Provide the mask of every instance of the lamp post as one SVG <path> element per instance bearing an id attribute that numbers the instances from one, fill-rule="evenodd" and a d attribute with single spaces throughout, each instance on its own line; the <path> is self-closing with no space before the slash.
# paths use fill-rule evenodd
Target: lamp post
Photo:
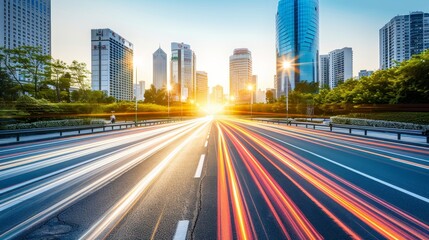
<path id="1" fill-rule="evenodd" d="M 137 128 L 138 113 L 137 115 L 138 109 L 138 103 L 137 96 L 137 92 L 138 84 L 137 86 L 138 78 L 138 69 L 136 65 L 136 78 L 135 83 L 136 81 L 135 86 L 135 125 Z"/>
<path id="2" fill-rule="evenodd" d="M 287 77 L 286 88 L 286 120 L 289 121 L 289 100 L 288 102 L 289 94 L 289 76 Z M 292 66 L 291 62 L 285 61 L 284 60 L 282 67 L 282 79 L 283 81 L 284 77 L 285 70 L 289 70 Z"/>
<path id="3" fill-rule="evenodd" d="M 251 85 L 249 85 L 248 88 L 249 91 L 251 96 L 251 105 L 250 103 L 251 109 L 251 121 L 253 117 L 253 86 Z"/>
<path id="4" fill-rule="evenodd" d="M 168 85 L 167 88 L 168 102 L 168 118 L 170 118 L 170 93 L 172 89 L 171 85 Z"/>

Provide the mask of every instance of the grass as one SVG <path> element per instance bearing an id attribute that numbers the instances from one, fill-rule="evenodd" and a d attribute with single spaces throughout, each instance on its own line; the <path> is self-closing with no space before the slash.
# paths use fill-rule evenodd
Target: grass
<path id="1" fill-rule="evenodd" d="M 429 112 L 387 112 L 385 113 L 355 113 L 347 115 L 345 115 L 345 117 L 354 118 L 366 119 L 377 120 L 382 120 L 396 122 L 401 122 L 417 124 L 425 125 L 429 125 Z"/>

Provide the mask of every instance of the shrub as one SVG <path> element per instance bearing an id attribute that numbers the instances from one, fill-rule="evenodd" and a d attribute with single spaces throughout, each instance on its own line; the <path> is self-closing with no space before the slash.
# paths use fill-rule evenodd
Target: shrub
<path id="1" fill-rule="evenodd" d="M 106 124 L 106 120 L 102 119 L 91 119 L 90 121 L 90 125 L 104 125 Z"/>
<path id="2" fill-rule="evenodd" d="M 331 117 L 331 123 L 342 124 L 350 125 L 367 126 L 375 127 L 392 128 L 404 129 L 417 130 L 429 130 L 429 125 L 422 125 L 410 123 L 398 122 L 387 121 L 379 120 L 359 119 L 357 118 L 350 118 L 339 116 L 335 117 Z"/>
<path id="3" fill-rule="evenodd" d="M 48 114 L 59 113 L 60 109 L 57 105 L 49 103 L 47 100 L 41 99 L 43 100 L 38 100 L 32 97 L 25 95 L 18 98 L 16 105 L 16 109 L 20 111 L 26 112 L 32 115 L 44 115 Z"/>

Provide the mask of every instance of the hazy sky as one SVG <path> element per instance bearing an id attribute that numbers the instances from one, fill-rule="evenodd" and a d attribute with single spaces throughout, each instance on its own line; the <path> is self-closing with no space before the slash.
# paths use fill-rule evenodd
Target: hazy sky
<path id="1" fill-rule="evenodd" d="M 152 54 L 160 45 L 170 58 L 170 43 L 174 41 L 190 44 L 197 56 L 197 70 L 209 72 L 209 86 L 221 84 L 228 93 L 229 79 L 229 57 L 235 48 L 248 48 L 252 51 L 253 61 L 253 73 L 259 76 L 259 88 L 273 87 L 273 77 L 275 73 L 275 20 L 277 0 L 213 0 L 207 1 L 187 0 L 52 0 L 52 38 L 53 56 L 70 63 L 74 59 L 87 63 L 89 70 L 91 65 L 90 38 L 90 30 L 94 28 L 110 28 L 134 44 L 134 54 L 142 63 L 138 70 L 139 80 L 145 80 L 148 87 L 152 82 Z M 345 47 L 352 47 L 354 52 L 354 74 L 363 69 L 375 70 L 379 68 L 378 33 L 379 29 L 396 15 L 407 14 L 412 11 L 420 11 L 429 12 L 429 0 L 320 0 L 320 53 L 325 54 L 332 50 Z"/>

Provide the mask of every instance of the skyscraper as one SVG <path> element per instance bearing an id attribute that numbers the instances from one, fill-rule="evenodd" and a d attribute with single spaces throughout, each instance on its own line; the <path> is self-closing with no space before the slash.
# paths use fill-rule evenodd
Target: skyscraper
<path id="1" fill-rule="evenodd" d="M 244 48 L 235 49 L 233 54 L 230 58 L 230 96 L 235 98 L 237 102 L 244 101 L 248 93 L 247 86 L 252 83 L 252 57 L 251 53 L 248 49 Z"/>
<path id="2" fill-rule="evenodd" d="M 156 89 L 162 89 L 163 87 L 167 87 L 167 54 L 160 48 L 154 52 L 153 55 L 153 83 Z"/>
<path id="3" fill-rule="evenodd" d="M 418 54 L 429 48 L 429 13 L 418 12 L 414 12 L 408 15 L 396 16 L 380 30 L 380 69 L 387 69 L 395 66 L 397 62 L 401 62 L 410 59 L 413 55 Z"/>
<path id="4" fill-rule="evenodd" d="M 51 0 L 35 0 L 31 1 L 23 0 L 4 0 L 0 5 L 1 18 L 0 16 L 0 46 L 11 49 L 21 46 L 40 46 L 44 55 L 51 55 Z"/>
<path id="5" fill-rule="evenodd" d="M 189 100 L 195 100 L 196 76 L 196 58 L 195 54 L 191 49 L 190 45 L 182 43 L 177 43 L 173 42 L 171 45 L 171 49 L 172 53 L 171 58 L 171 63 L 170 84 L 172 87 L 172 97 L 177 101 L 181 100 L 185 102 Z"/>
<path id="6" fill-rule="evenodd" d="M 224 90 L 222 86 L 220 85 L 216 85 L 216 86 L 212 88 L 211 101 L 209 102 L 213 105 L 220 105 L 224 104 Z"/>
<path id="7" fill-rule="evenodd" d="M 320 55 L 320 87 L 322 88 L 328 86 L 332 89 L 338 86 L 338 84 L 343 82 L 353 77 L 353 53 L 352 48 L 342 48 L 344 49 L 339 49 L 332 51 L 327 55 Z"/>
<path id="8" fill-rule="evenodd" d="M 116 33 L 109 29 L 94 29 L 91 31 L 92 51 L 92 90 L 98 90 L 106 92 L 108 96 L 112 96 L 119 100 L 132 100 L 134 96 L 133 95 L 133 44 L 128 41 Z"/>
<path id="9" fill-rule="evenodd" d="M 27 46 L 40 47 L 43 54 L 46 55 L 51 55 L 51 0 L 35 0 L 31 1 L 21 0 L 4 0 L 0 5 L 0 46 L 9 49 L 13 49 L 22 46 Z M 20 75 L 19 79 L 24 82 L 27 81 L 25 77 Z"/>
<path id="10" fill-rule="evenodd" d="M 208 102 L 209 93 L 208 80 L 208 76 L 206 72 L 201 71 L 197 71 L 196 74 L 196 99 L 196 103 L 202 105 L 206 105 Z"/>
<path id="11" fill-rule="evenodd" d="M 319 85 L 320 88 L 324 88 L 328 86 L 329 86 L 329 55 L 320 55 L 320 62 L 319 66 L 320 70 L 319 75 L 320 76 Z"/>
<path id="12" fill-rule="evenodd" d="M 278 5 L 278 9 L 276 19 L 276 30 L 277 76 L 279 79 L 276 85 L 278 97 L 285 95 L 287 82 L 290 90 L 295 88 L 296 83 L 301 82 L 318 82 L 319 60 L 319 0 L 279 0 Z M 292 67 L 291 69 L 283 70 L 284 62 L 288 62 Z"/>

